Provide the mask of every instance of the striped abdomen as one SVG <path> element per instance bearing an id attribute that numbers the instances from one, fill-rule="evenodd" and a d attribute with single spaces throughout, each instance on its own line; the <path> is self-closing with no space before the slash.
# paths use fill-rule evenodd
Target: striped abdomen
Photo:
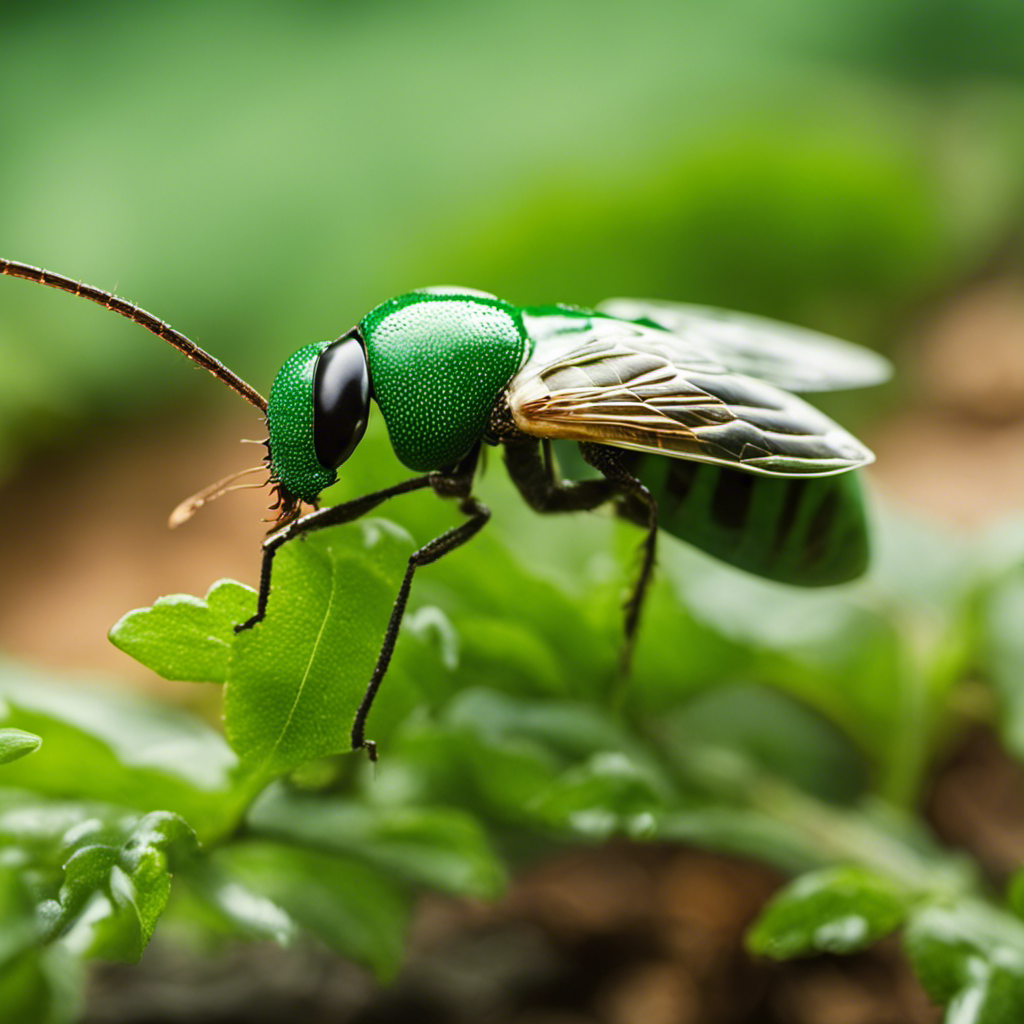
<path id="1" fill-rule="evenodd" d="M 838 584 L 857 578 L 867 568 L 869 557 L 868 531 L 860 483 L 856 472 L 822 477 L 784 477 L 756 475 L 714 465 L 641 453 L 629 466 L 651 491 L 658 502 L 661 528 L 715 557 L 754 574 L 788 584 L 814 586 Z"/>

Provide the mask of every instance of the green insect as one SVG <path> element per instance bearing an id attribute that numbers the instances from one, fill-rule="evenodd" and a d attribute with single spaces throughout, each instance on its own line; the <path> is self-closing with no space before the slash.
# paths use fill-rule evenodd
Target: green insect
<path id="1" fill-rule="evenodd" d="M 107 292 L 22 263 L 0 259 L 0 271 L 87 298 L 140 324 L 203 366 L 267 416 L 266 465 L 280 515 L 264 544 L 256 613 L 235 630 L 249 629 L 266 616 L 275 551 L 302 534 L 359 518 L 392 497 L 426 488 L 455 501 L 467 520 L 425 544 L 410 557 L 372 677 L 353 722 L 351 747 L 377 753 L 365 734 L 366 719 L 391 657 L 416 569 L 437 560 L 478 534 L 491 514 L 472 492 L 481 444 L 502 445 L 509 474 L 527 503 L 538 512 L 573 512 L 613 503 L 618 513 L 645 529 L 641 566 L 625 608 L 624 667 L 629 658 L 653 567 L 658 527 L 726 562 L 765 578 L 806 587 L 851 581 L 865 570 L 868 559 L 867 525 L 856 470 L 874 460 L 868 449 L 822 413 L 791 393 L 870 385 L 889 377 L 889 363 L 872 352 L 812 332 L 747 315 L 665 302 L 613 299 L 593 311 L 562 305 L 517 308 L 487 293 L 456 287 L 425 288 L 384 302 L 338 339 L 306 345 L 287 359 L 273 383 L 268 400 L 183 335 L 138 307 Z M 372 399 L 381 410 L 396 457 L 417 476 L 342 504 L 318 508 L 318 498 L 359 443 L 367 426 Z M 560 480 L 550 449 L 553 439 L 573 441 L 600 477 Z M 224 489 L 225 480 L 187 502 L 180 519 Z"/>

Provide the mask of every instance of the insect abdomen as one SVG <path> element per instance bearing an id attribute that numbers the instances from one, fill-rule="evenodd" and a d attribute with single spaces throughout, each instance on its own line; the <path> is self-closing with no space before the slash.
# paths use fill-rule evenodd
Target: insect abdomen
<path id="1" fill-rule="evenodd" d="M 859 479 L 854 472 L 822 477 L 782 477 L 755 475 L 715 465 L 643 454 L 631 467 L 633 472 L 649 487 L 658 503 L 660 528 L 715 557 L 751 573 L 783 583 L 806 586 L 834 585 L 855 579 L 866 570 L 869 559 L 868 529 Z"/>

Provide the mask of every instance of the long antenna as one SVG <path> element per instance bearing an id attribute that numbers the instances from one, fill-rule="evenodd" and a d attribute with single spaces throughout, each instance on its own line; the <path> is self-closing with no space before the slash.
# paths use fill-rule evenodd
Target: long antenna
<path id="1" fill-rule="evenodd" d="M 92 301 L 133 321 L 169 343 L 193 361 L 203 367 L 262 412 L 267 410 L 267 400 L 223 364 L 189 339 L 152 314 L 113 294 L 46 270 L 22 263 L 0 258 L 0 275 L 7 275 L 42 284 Z"/>

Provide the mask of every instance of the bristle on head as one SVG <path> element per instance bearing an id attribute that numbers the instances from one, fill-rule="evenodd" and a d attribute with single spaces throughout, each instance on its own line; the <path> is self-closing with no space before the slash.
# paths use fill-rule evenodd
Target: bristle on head
<path id="1" fill-rule="evenodd" d="M 269 511 L 278 513 L 272 518 L 263 521 L 273 524 L 268 532 L 272 533 L 290 524 L 302 514 L 302 504 L 309 504 L 315 511 L 319 506 L 317 501 L 309 502 L 297 497 L 293 494 L 278 480 L 271 480 L 271 488 L 276 500 L 269 506 Z"/>

